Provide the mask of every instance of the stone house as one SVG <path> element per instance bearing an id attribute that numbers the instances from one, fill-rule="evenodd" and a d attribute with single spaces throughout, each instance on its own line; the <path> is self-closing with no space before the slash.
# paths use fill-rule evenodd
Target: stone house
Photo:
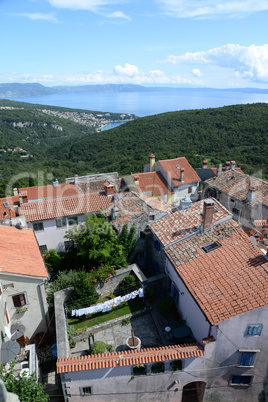
<path id="1" fill-rule="evenodd" d="M 155 161 L 155 155 L 150 155 L 150 164 L 144 166 L 144 173 L 136 173 L 129 176 L 124 176 L 122 180 L 130 191 L 141 193 L 162 199 L 165 202 L 170 204 L 179 206 L 182 200 L 196 201 L 198 198 L 198 190 L 200 178 L 185 157 L 175 158 L 175 159 Z"/>
<path id="2" fill-rule="evenodd" d="M 217 165 L 217 167 L 208 167 L 208 161 L 203 159 L 202 168 L 197 168 L 195 169 L 202 182 L 210 178 L 220 176 L 222 172 L 224 172 L 228 170 L 233 170 L 238 172 L 243 173 L 242 169 L 240 167 L 236 167 L 236 162 L 234 161 L 226 161 L 225 166 L 223 166 L 220 164 Z"/>
<path id="3" fill-rule="evenodd" d="M 254 227 L 254 221 L 263 220 L 268 220 L 268 183 L 258 178 L 239 172 L 229 169 L 218 176 L 206 180 L 203 184 L 202 199 L 212 195 L 223 204 L 232 214 L 234 219 L 238 221 L 244 228 Z"/>
<path id="4" fill-rule="evenodd" d="M 152 265 L 150 255 L 148 252 L 148 232 L 149 224 L 172 212 L 172 207 L 159 199 L 142 194 L 131 192 L 127 193 L 121 194 L 116 197 L 115 201 L 108 206 L 103 212 L 105 216 L 110 218 L 112 224 L 119 234 L 126 223 L 129 229 L 135 224 L 137 241 L 135 248 L 132 254 L 132 259 L 144 272 L 148 277 L 159 273 L 160 272 L 158 264 Z"/>

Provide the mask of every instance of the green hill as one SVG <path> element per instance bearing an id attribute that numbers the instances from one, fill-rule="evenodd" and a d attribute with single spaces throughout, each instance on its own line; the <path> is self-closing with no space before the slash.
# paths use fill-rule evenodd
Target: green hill
<path id="1" fill-rule="evenodd" d="M 69 120 L 45 114 L 39 110 L 45 106 L 24 104 L 24 109 L 0 110 L 0 181 L 1 196 L 8 181 L 17 174 L 22 172 L 22 178 L 16 185 L 22 186 L 32 184 L 52 183 L 47 174 L 52 175 L 62 181 L 67 177 L 76 174 L 116 171 L 121 175 L 133 172 L 141 172 L 144 164 L 149 162 L 149 155 L 153 152 L 158 160 L 186 156 L 193 167 L 200 167 L 204 158 L 208 159 L 211 164 L 223 163 L 227 160 L 234 160 L 245 172 L 251 174 L 260 170 L 263 178 L 268 177 L 268 104 L 258 103 L 259 104 L 239 105 L 217 108 L 172 112 L 137 119 L 110 130 L 97 133 L 90 128 Z M 24 157 L 21 151 L 14 151 L 14 147 L 20 147 L 32 156 Z M 23 127 L 13 126 L 14 122 L 32 123 Z M 67 108 L 51 107 L 51 110 L 58 111 Z M 22 106 L 21 102 L 13 102 L 12 105 Z M 51 125 L 61 125 L 61 131 Z M 30 181 L 25 177 L 30 175 Z M 101 113 L 88 111 L 88 113 Z M 12 152 L 6 149 L 11 148 Z"/>
<path id="2" fill-rule="evenodd" d="M 86 165 L 89 171 L 117 171 L 121 174 L 127 174 L 142 171 L 143 164 L 148 163 L 150 154 L 154 153 L 157 159 L 174 158 L 180 156 L 186 156 L 194 167 L 201 167 L 202 159 L 209 159 L 212 164 L 223 163 L 227 160 L 234 160 L 245 172 L 252 173 L 260 169 L 267 175 L 268 157 L 268 104 L 259 103 L 247 105 L 239 105 L 210 109 L 178 111 L 141 118 L 105 132 L 100 133 L 94 137 L 85 137 L 75 142 L 68 141 L 59 149 L 52 150 L 51 156 L 76 163 L 79 172 L 79 165 Z"/>

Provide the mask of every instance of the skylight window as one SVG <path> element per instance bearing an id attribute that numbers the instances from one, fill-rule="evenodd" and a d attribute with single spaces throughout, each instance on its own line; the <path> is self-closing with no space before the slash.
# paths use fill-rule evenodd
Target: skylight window
<path id="1" fill-rule="evenodd" d="M 176 169 L 177 167 L 179 170 L 180 166 L 181 165 L 176 165 Z"/>
<path id="2" fill-rule="evenodd" d="M 209 244 L 203 247 L 202 247 L 205 252 L 207 253 L 220 247 L 221 247 L 221 244 L 219 242 L 215 241 L 215 242 Z"/>

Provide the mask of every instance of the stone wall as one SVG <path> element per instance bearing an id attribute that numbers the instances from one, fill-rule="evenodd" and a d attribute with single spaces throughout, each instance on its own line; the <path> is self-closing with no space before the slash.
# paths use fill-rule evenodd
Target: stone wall
<path id="1" fill-rule="evenodd" d="M 109 296 L 110 293 L 115 291 L 118 287 L 125 277 L 131 274 L 135 276 L 142 282 L 147 278 L 142 279 L 137 277 L 136 272 L 140 271 L 136 264 L 131 264 L 128 268 L 119 270 L 115 276 L 111 277 L 107 283 L 102 283 L 97 285 L 96 289 L 102 298 L 103 297 Z"/>

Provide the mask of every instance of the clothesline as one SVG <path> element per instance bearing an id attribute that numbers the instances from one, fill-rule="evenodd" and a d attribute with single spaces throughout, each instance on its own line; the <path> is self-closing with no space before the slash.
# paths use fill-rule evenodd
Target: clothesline
<path id="1" fill-rule="evenodd" d="M 84 308 L 72 310 L 71 316 L 73 317 L 74 316 L 78 317 L 89 314 L 100 312 L 106 312 L 112 310 L 112 308 L 117 306 L 124 302 L 135 298 L 139 295 L 140 298 L 144 296 L 143 288 L 134 291 L 128 294 L 123 296 L 119 296 L 113 299 Z"/>

